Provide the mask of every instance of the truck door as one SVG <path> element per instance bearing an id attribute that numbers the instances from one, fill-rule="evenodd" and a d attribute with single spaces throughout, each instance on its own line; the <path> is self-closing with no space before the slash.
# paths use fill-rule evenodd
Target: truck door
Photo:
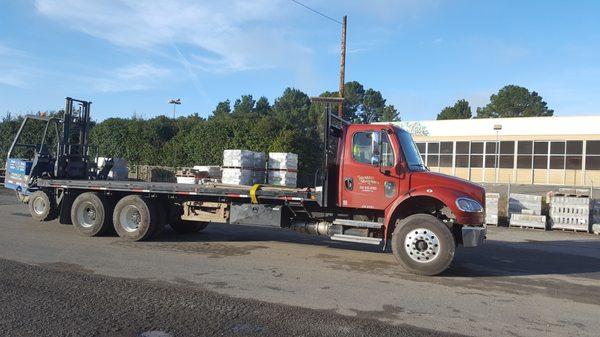
<path id="1" fill-rule="evenodd" d="M 340 198 L 342 207 L 374 209 L 383 210 L 397 197 L 399 179 L 396 169 L 397 158 L 399 157 L 399 146 L 396 142 L 392 142 L 390 136 L 385 130 L 372 129 L 370 130 L 357 130 L 349 134 L 344 151 L 344 155 L 340 180 L 341 194 Z"/>

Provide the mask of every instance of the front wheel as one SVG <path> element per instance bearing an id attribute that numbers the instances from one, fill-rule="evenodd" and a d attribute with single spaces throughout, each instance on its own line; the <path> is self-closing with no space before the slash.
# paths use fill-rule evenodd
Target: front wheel
<path id="1" fill-rule="evenodd" d="M 392 235 L 392 250 L 395 257 L 405 270 L 420 275 L 426 275 L 428 276 L 440 274 L 449 267 L 453 259 L 455 251 L 455 242 L 452 234 L 446 225 L 435 217 L 431 215 L 423 214 L 416 214 L 407 217 L 398 223 Z"/>

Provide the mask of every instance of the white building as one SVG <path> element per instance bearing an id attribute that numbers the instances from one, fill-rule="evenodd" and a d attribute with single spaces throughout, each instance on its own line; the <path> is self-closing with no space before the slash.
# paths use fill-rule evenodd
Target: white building
<path id="1" fill-rule="evenodd" d="M 426 164 L 431 170 L 453 175 L 477 182 L 488 182 L 582 186 L 600 186 L 600 116 L 559 116 L 557 117 L 535 117 L 483 119 L 418 121 L 398 122 L 400 126 L 412 133 Z"/>

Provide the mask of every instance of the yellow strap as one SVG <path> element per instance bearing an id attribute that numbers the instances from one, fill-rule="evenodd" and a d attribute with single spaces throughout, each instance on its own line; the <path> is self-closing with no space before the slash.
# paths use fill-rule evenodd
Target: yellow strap
<path id="1" fill-rule="evenodd" d="M 256 191 L 262 186 L 259 184 L 254 184 L 250 190 L 250 199 L 252 204 L 258 204 L 258 201 L 256 195 Z"/>

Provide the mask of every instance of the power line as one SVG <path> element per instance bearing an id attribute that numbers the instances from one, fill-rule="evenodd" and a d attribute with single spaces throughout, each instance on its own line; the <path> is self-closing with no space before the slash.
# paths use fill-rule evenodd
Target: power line
<path id="1" fill-rule="evenodd" d="M 315 13 L 334 22 L 339 24 L 343 24 L 343 23 L 333 18 L 314 9 L 296 0 L 290 0 L 293 2 Z"/>

